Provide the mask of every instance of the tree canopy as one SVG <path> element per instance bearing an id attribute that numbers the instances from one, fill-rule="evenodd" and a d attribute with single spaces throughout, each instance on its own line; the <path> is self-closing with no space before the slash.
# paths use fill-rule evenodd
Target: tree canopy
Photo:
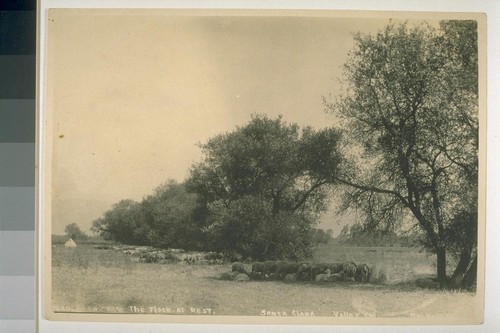
<path id="1" fill-rule="evenodd" d="M 195 194 L 187 193 L 184 184 L 170 181 L 157 187 L 152 195 L 147 196 L 140 202 L 129 200 L 123 200 L 116 204 L 100 218 L 93 222 L 92 230 L 106 239 L 113 240 L 127 244 L 144 245 L 150 245 L 160 247 L 166 247 L 190 249 L 200 249 L 203 245 L 203 237 L 199 227 L 196 223 L 195 215 L 197 206 Z"/>
<path id="2" fill-rule="evenodd" d="M 88 235 L 84 233 L 76 223 L 72 223 L 67 225 L 66 225 L 64 230 L 67 236 L 72 239 L 75 240 L 83 240 L 88 238 Z"/>
<path id="3" fill-rule="evenodd" d="M 443 21 L 439 30 L 428 26 L 390 25 L 375 35 L 355 35 L 355 46 L 344 68 L 345 93 L 334 103 L 327 103 L 327 110 L 341 118 L 352 153 L 350 159 L 354 162 L 337 174 L 336 180 L 345 185 L 344 207 L 354 207 L 365 214 L 365 227 L 389 229 L 394 228 L 406 217 L 415 221 L 425 233 L 425 247 L 437 254 L 437 270 L 440 286 L 445 287 L 451 284 L 460 287 L 471 287 L 462 283 L 468 270 L 473 272 L 477 263 L 474 252 L 477 245 L 478 89 L 477 25 L 475 21 Z M 446 251 L 461 258 L 450 283 L 447 278 Z"/>
<path id="4" fill-rule="evenodd" d="M 211 242 L 216 248 L 226 251 L 234 250 L 244 256 L 250 256 L 254 258 L 287 258 L 296 259 L 310 255 L 311 242 L 308 236 L 312 226 L 316 221 L 318 214 L 326 209 L 327 195 L 326 185 L 330 184 L 342 160 L 337 145 L 340 139 L 339 131 L 331 129 L 316 131 L 311 128 L 300 129 L 298 125 L 285 123 L 280 116 L 274 120 L 263 115 L 254 115 L 248 124 L 229 133 L 217 135 L 201 146 L 205 157 L 202 162 L 193 166 L 190 178 L 187 183 L 189 190 L 197 193 L 201 202 L 206 206 L 205 229 L 211 237 Z"/>

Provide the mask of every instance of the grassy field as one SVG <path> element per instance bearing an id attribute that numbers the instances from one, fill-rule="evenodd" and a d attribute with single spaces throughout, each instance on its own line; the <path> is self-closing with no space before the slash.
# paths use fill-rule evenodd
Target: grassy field
<path id="1" fill-rule="evenodd" d="M 361 248 L 326 245 L 319 248 L 313 261 L 330 262 L 351 261 L 372 265 L 387 276 L 387 284 L 377 284 L 348 282 L 336 283 L 322 283 L 304 282 L 286 283 L 282 281 L 254 281 L 242 282 L 219 280 L 220 274 L 231 271 L 231 265 L 200 265 L 143 263 L 118 251 L 110 250 L 96 250 L 90 245 L 82 245 L 74 249 L 69 249 L 57 243 L 52 249 L 52 299 L 55 312 L 108 312 L 131 313 L 243 315 L 258 316 L 264 314 L 310 315 L 321 316 L 336 316 L 340 315 L 376 317 L 443 317 L 462 318 L 470 315 L 477 299 L 474 293 L 430 290 L 416 288 L 413 282 L 416 277 L 434 274 L 434 258 L 415 249 L 401 248 Z"/>

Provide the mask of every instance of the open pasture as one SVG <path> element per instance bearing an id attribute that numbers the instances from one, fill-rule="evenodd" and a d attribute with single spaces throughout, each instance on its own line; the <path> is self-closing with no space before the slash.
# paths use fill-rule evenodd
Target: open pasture
<path id="1" fill-rule="evenodd" d="M 312 261 L 315 262 L 353 262 L 357 264 L 366 263 L 371 267 L 375 275 L 383 274 L 387 279 L 387 284 L 405 284 L 414 280 L 419 277 L 435 275 L 436 270 L 435 265 L 436 260 L 435 256 L 421 251 L 416 248 L 394 247 L 357 247 L 343 246 L 331 244 L 320 244 Z"/>
<path id="2" fill-rule="evenodd" d="M 54 311 L 69 312 L 222 315 L 246 315 L 250 316 L 271 315 L 357 316 L 364 317 L 447 317 L 460 318 L 470 315 L 471 309 L 480 309 L 476 306 L 477 299 L 474 293 L 429 290 L 416 288 L 413 282 L 414 277 L 433 273 L 433 259 L 415 249 L 395 248 L 353 248 L 330 245 L 319 247 L 313 262 L 351 261 L 370 264 L 387 275 L 387 283 L 379 284 L 348 282 L 330 283 L 267 281 L 251 281 L 245 282 L 227 281 L 219 279 L 222 274 L 231 270 L 231 264 L 215 265 L 163 264 L 138 262 L 135 258 L 114 250 L 96 250 L 90 245 L 81 245 L 73 250 L 57 244 L 52 250 L 52 302 Z"/>

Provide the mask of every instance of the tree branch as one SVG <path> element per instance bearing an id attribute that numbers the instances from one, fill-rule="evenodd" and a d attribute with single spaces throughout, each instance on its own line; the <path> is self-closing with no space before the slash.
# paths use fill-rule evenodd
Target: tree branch
<path id="1" fill-rule="evenodd" d="M 302 197 L 292 209 L 293 213 L 294 212 L 303 205 L 312 192 L 322 186 L 328 183 L 328 180 L 326 179 L 322 179 L 324 180 L 319 180 L 313 185 L 312 185 L 310 189 L 305 192 L 302 196 Z"/>
<path id="2" fill-rule="evenodd" d="M 402 196 L 399 192 L 391 190 L 378 188 L 379 187 L 365 185 L 357 184 L 347 180 L 338 177 L 334 177 L 335 180 L 345 185 L 347 185 L 361 190 L 384 194 L 389 194 L 394 196 L 400 200 L 403 204 L 407 206 L 409 204 L 408 203 L 407 199 Z"/>

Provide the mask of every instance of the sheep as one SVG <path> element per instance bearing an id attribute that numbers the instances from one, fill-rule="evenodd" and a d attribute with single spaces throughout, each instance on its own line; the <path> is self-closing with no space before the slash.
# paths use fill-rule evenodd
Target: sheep
<path id="1" fill-rule="evenodd" d="M 298 264 L 297 275 L 297 279 L 303 281 L 305 281 L 311 279 L 311 267 L 310 263 L 304 262 Z"/>
<path id="2" fill-rule="evenodd" d="M 351 262 L 349 263 L 345 263 L 343 266 L 343 271 L 342 271 L 344 278 L 345 281 L 354 281 L 354 279 L 356 275 L 357 267 L 355 263 Z"/>
<path id="3" fill-rule="evenodd" d="M 299 264 L 295 263 L 282 262 L 278 262 L 277 265 L 276 270 L 276 274 L 280 279 L 284 279 L 286 275 L 291 274 L 295 274 L 297 273 L 299 268 Z"/>
<path id="4" fill-rule="evenodd" d="M 273 279 L 276 275 L 276 271 L 278 263 L 274 261 L 267 261 L 263 263 L 263 276 L 267 279 Z"/>
<path id="5" fill-rule="evenodd" d="M 293 282 L 297 280 L 297 274 L 295 273 L 291 274 L 286 274 L 285 279 L 284 277 L 284 281 L 289 282 Z"/>
<path id="6" fill-rule="evenodd" d="M 235 281 L 242 282 L 247 281 L 249 280 L 249 276 L 247 274 L 241 273 L 237 275 L 236 275 L 234 279 Z"/>
<path id="7" fill-rule="evenodd" d="M 327 269 L 329 269 L 328 264 L 322 263 L 317 263 L 319 264 L 315 264 L 311 265 L 311 279 L 313 279 L 319 274 L 324 274 Z"/>
<path id="8" fill-rule="evenodd" d="M 261 262 L 254 262 L 252 266 L 252 270 L 251 275 L 252 279 L 262 279 L 264 275 L 264 264 Z"/>
<path id="9" fill-rule="evenodd" d="M 368 282 L 370 278 L 371 272 L 370 268 L 366 264 L 362 264 L 356 267 L 356 275 L 355 277 L 356 281 L 361 282 Z"/>
<path id="10" fill-rule="evenodd" d="M 237 272 L 245 274 L 247 273 L 243 264 L 239 262 L 234 262 L 232 265 L 232 270 L 233 272 Z"/>
<path id="11" fill-rule="evenodd" d="M 331 274 L 331 270 L 326 268 L 325 273 L 321 273 L 317 275 L 316 274 L 315 281 L 318 282 L 328 282 L 330 279 Z"/>
<path id="12" fill-rule="evenodd" d="M 340 273 L 333 273 L 326 277 L 325 278 L 325 282 L 336 282 L 343 281 L 344 277 L 342 272 Z"/>

